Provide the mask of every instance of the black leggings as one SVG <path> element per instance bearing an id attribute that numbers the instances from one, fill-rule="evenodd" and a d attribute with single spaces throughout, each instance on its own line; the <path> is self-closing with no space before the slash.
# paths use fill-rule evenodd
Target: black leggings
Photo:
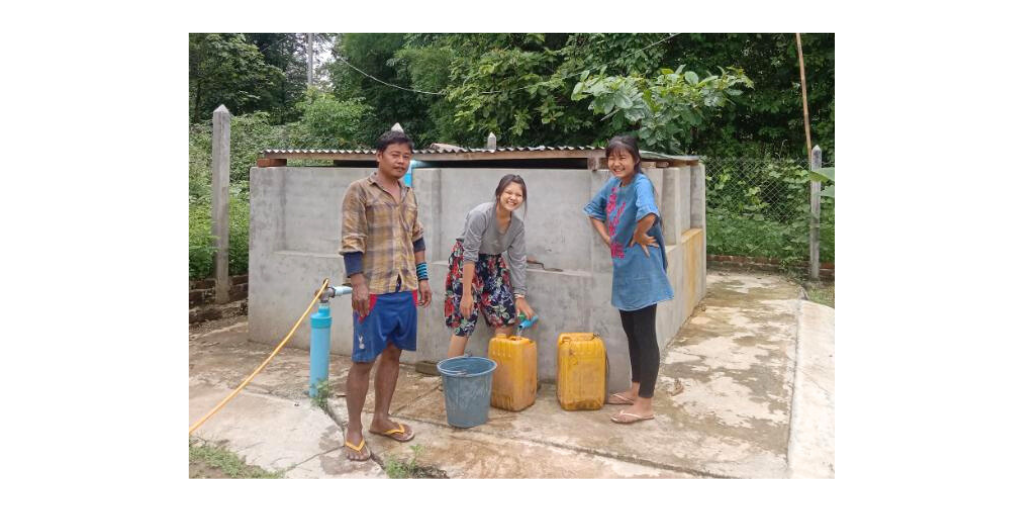
<path id="1" fill-rule="evenodd" d="M 627 335 L 632 375 L 632 382 L 640 383 L 638 395 L 644 398 L 652 398 L 660 364 L 660 352 L 655 332 L 656 303 L 645 308 L 634 311 L 620 311 L 621 318 L 624 330 Z"/>

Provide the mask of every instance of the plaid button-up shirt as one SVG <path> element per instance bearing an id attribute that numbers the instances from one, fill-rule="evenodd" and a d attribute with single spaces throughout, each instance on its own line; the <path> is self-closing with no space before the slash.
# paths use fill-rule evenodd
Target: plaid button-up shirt
<path id="1" fill-rule="evenodd" d="M 363 253 L 362 268 L 370 294 L 380 294 L 416 290 L 418 283 L 413 245 L 423 237 L 423 227 L 418 219 L 418 207 L 414 191 L 399 180 L 401 200 L 397 202 L 379 183 L 376 172 L 369 177 L 353 182 L 345 193 L 342 209 L 342 221 L 341 254 L 357 252 Z M 397 289 L 400 278 L 402 285 Z"/>

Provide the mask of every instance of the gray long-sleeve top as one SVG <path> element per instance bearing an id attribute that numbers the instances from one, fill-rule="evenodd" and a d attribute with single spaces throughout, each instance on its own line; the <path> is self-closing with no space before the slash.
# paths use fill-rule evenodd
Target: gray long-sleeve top
<path id="1" fill-rule="evenodd" d="M 516 294 L 525 296 L 526 255 L 525 228 L 523 221 L 513 214 L 510 224 L 504 233 L 500 233 L 496 213 L 496 204 L 492 201 L 477 206 L 468 213 L 464 230 L 461 236 L 464 250 L 463 259 L 467 261 L 478 262 L 478 254 L 497 255 L 507 251 L 513 291 Z"/>

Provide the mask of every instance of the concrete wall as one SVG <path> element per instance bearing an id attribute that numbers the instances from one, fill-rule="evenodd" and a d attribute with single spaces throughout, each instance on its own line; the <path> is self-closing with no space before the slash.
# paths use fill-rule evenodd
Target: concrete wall
<path id="1" fill-rule="evenodd" d="M 414 184 L 425 229 L 434 302 L 418 315 L 418 351 L 403 353 L 403 361 L 440 360 L 446 355 L 450 331 L 444 326 L 443 305 L 447 259 L 456 237 L 461 233 L 468 210 L 491 197 L 500 177 L 508 173 L 521 174 L 528 186 L 528 206 L 526 217 L 528 255 L 546 266 L 527 270 L 528 299 L 542 321 L 524 334 L 538 341 L 538 377 L 544 380 L 556 379 L 556 339 L 561 332 L 594 331 L 605 339 L 610 361 L 610 385 L 614 388 L 627 386 L 630 378 L 627 346 L 618 311 L 610 305 L 611 262 L 608 250 L 593 231 L 581 209 L 610 177 L 609 171 L 550 169 L 459 169 L 441 168 L 415 170 Z M 251 340 L 275 345 L 285 336 L 325 277 L 337 285 L 344 281 L 342 258 L 337 253 L 340 241 L 341 204 L 347 185 L 372 173 L 372 168 L 252 168 L 250 182 L 251 198 L 249 312 Z M 659 305 L 657 325 L 659 344 L 664 348 L 703 296 L 705 285 L 704 191 L 703 165 L 645 170 L 657 189 L 664 225 L 669 276 L 676 298 Z M 332 353 L 351 353 L 352 310 L 349 299 L 333 300 Z M 485 356 L 491 331 L 481 321 L 467 348 L 472 353 Z M 304 321 L 289 345 L 309 347 L 309 323 Z"/>

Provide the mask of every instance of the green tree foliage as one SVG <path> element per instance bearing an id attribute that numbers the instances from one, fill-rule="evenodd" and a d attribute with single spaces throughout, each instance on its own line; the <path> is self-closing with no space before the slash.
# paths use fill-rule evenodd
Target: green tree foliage
<path id="1" fill-rule="evenodd" d="M 369 147 L 379 135 L 398 121 L 420 146 L 427 142 L 423 137 L 431 123 L 428 112 L 431 99 L 422 95 L 386 86 L 357 72 L 343 62 L 344 61 L 383 81 L 412 89 L 408 74 L 401 74 L 394 64 L 395 54 L 404 47 L 406 34 L 342 34 L 336 40 L 334 48 L 335 61 L 328 68 L 335 96 L 349 100 L 360 98 L 371 108 L 358 127 L 358 142 Z"/>
<path id="2" fill-rule="evenodd" d="M 246 41 L 254 45 L 262 55 L 265 63 L 281 71 L 276 80 L 267 91 L 267 100 L 261 109 L 269 113 L 274 124 L 297 121 L 301 113 L 295 107 L 302 99 L 307 87 L 306 34 L 286 33 L 254 33 L 244 35 Z M 326 35 L 318 34 L 321 38 Z"/>
<path id="3" fill-rule="evenodd" d="M 716 72 L 718 66 L 737 66 L 757 85 L 755 90 L 733 99 L 736 107 L 722 110 L 720 119 L 695 131 L 692 148 L 701 155 L 745 157 L 766 156 L 806 159 L 807 155 L 803 126 L 803 112 L 800 85 L 800 72 L 794 33 L 777 34 L 682 34 L 672 39 L 664 56 L 667 60 L 681 64 L 703 76 Z M 808 86 L 808 100 L 813 143 L 821 146 L 828 161 L 835 161 L 835 75 L 834 34 L 801 34 Z"/>
<path id="4" fill-rule="evenodd" d="M 349 100 L 339 100 L 330 94 L 311 87 L 306 93 L 302 102 L 296 105 L 301 114 L 301 121 L 292 126 L 296 128 L 291 137 L 293 145 L 312 148 L 343 148 L 355 146 L 354 141 L 359 135 L 362 121 L 370 112 L 370 108 L 362 102 L 362 97 Z"/>
<path id="5" fill-rule="evenodd" d="M 572 102 L 573 89 L 586 69 L 592 76 L 657 79 L 663 68 L 689 70 L 699 77 L 724 76 L 721 68 L 740 70 L 757 88 L 729 98 L 735 103 L 719 109 L 711 123 L 686 123 L 688 128 L 673 135 L 682 152 L 708 155 L 805 157 L 798 67 L 794 34 L 520 34 L 357 34 L 344 36 L 334 48 L 352 64 L 381 79 L 406 88 L 445 94 L 431 95 L 390 88 L 357 73 L 340 61 L 331 68 L 338 98 L 362 97 L 375 111 L 363 135 L 366 144 L 395 122 L 401 122 L 419 143 L 441 141 L 480 147 L 489 131 L 497 133 L 501 145 L 570 144 L 601 144 L 628 124 L 616 124 L 591 111 L 587 102 Z M 803 37 L 813 137 L 834 161 L 834 34 L 809 34 Z M 678 118 L 664 117 L 673 124 Z"/>
<path id="6" fill-rule="evenodd" d="M 273 103 L 273 88 L 285 78 L 281 70 L 267 64 L 256 46 L 246 41 L 242 34 L 189 34 L 189 80 L 190 120 L 194 123 L 208 119 L 220 104 L 224 104 L 234 115 L 263 110 Z"/>
<path id="7" fill-rule="evenodd" d="M 448 34 L 422 38 L 410 38 L 409 46 L 420 45 L 418 51 L 401 54 L 417 88 L 444 85 L 446 95 L 436 100 L 431 111 L 440 140 L 475 146 L 481 145 L 489 132 L 495 132 L 503 145 L 587 144 L 595 142 L 593 131 L 596 121 L 583 105 L 576 104 L 568 97 L 574 82 L 571 75 L 578 70 L 578 61 L 568 58 L 571 48 L 565 46 L 572 36 L 565 34 Z M 440 47 L 448 58 L 450 72 L 446 81 L 436 80 L 436 75 L 422 72 L 434 65 L 418 56 L 429 54 Z M 418 81 L 425 75 L 433 79 L 428 83 Z"/>
<path id="8" fill-rule="evenodd" d="M 712 75 L 702 79 L 693 71 L 683 71 L 685 66 L 679 66 L 676 70 L 662 69 L 659 75 L 650 79 L 635 74 L 625 77 L 590 76 L 586 71 L 573 89 L 572 99 L 576 101 L 593 97 L 589 107 L 597 114 L 607 114 L 602 120 L 608 119 L 608 125 L 613 132 L 636 131 L 647 149 L 678 154 L 684 152 L 684 145 L 692 142 L 692 133 L 708 119 L 710 113 L 727 105 L 729 97 L 743 94 L 739 86 L 752 87 L 752 83 L 740 69 L 721 70 L 722 75 Z"/>
<path id="9" fill-rule="evenodd" d="M 217 106 L 224 103 L 236 116 L 260 111 L 267 113 L 273 125 L 298 121 L 302 113 L 298 105 L 303 101 L 307 85 L 307 34 L 295 33 L 252 33 L 248 34 L 190 34 L 190 119 L 192 123 L 205 121 Z M 313 42 L 316 50 L 332 42 L 333 35 L 314 34 Z"/>

